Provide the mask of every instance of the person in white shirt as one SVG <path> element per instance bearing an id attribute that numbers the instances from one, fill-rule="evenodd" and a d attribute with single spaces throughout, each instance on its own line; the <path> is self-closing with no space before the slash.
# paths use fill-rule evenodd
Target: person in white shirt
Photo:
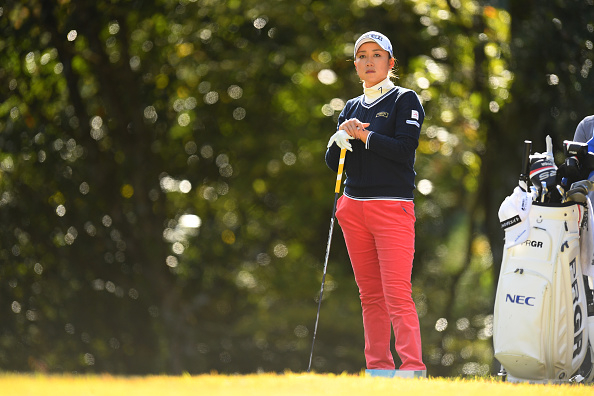
<path id="1" fill-rule="evenodd" d="M 584 117 L 578 125 L 575 132 L 573 140 L 579 142 L 585 143 L 589 141 L 593 137 L 594 129 L 594 115 Z"/>

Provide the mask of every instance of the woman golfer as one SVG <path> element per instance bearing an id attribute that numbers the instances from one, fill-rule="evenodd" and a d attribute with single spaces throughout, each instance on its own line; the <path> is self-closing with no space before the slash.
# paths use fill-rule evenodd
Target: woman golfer
<path id="1" fill-rule="evenodd" d="M 415 91 L 394 85 L 390 79 L 395 62 L 391 43 L 386 36 L 372 30 L 364 34 L 356 41 L 354 51 L 356 72 L 363 83 L 363 94 L 348 101 L 338 119 L 338 130 L 330 139 L 325 158 L 328 167 L 337 172 L 341 148 L 349 149 L 345 162 L 345 189 L 337 204 L 336 216 L 342 229 L 360 296 L 365 338 L 365 355 L 367 368 L 373 374 L 381 375 L 381 370 L 395 370 L 395 364 L 390 349 L 391 326 L 395 336 L 395 348 L 402 362 L 400 370 L 413 371 L 424 370 L 414 376 L 426 376 L 426 368 L 422 360 L 421 339 L 418 316 L 411 295 L 411 278 L 415 241 L 415 218 L 413 198 L 415 153 L 425 112 Z M 411 376 L 403 372 L 395 375 Z"/>

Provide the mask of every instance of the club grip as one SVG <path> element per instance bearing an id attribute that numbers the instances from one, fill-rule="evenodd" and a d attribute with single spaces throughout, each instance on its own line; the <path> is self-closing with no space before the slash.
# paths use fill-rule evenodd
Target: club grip
<path id="1" fill-rule="evenodd" d="M 529 172 L 530 174 L 529 167 L 529 158 L 531 153 L 532 143 L 530 140 L 524 140 L 524 151 L 522 161 L 522 167 L 520 175 L 520 185 L 526 192 L 528 188 Z"/>
<path id="2" fill-rule="evenodd" d="M 342 149 L 340 153 L 339 163 L 336 182 L 335 190 L 335 194 L 340 192 L 342 176 L 346 153 L 346 149 Z"/>

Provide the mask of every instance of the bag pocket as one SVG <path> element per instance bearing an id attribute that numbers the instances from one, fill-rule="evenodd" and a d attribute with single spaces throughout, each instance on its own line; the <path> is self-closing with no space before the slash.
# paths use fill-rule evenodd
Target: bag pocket
<path id="1" fill-rule="evenodd" d="M 495 356 L 511 376 L 537 380 L 546 378 L 547 372 L 547 357 L 546 348 L 548 341 L 548 326 L 550 314 L 551 296 L 551 283 L 546 277 L 535 271 L 518 268 L 502 275 L 497 289 L 496 304 L 494 314 L 494 330 L 493 337 Z"/>

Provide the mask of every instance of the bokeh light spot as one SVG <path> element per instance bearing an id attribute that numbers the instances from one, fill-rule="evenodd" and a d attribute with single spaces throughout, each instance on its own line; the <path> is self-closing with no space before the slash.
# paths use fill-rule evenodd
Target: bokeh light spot
<path id="1" fill-rule="evenodd" d="M 121 189 L 121 194 L 124 198 L 128 199 L 132 197 L 134 193 L 134 188 L 129 184 L 125 184 Z"/>
<path id="2" fill-rule="evenodd" d="M 234 233 L 230 230 L 224 230 L 222 233 L 221 237 L 224 243 L 228 244 L 230 245 L 235 243 L 236 238 Z"/>

